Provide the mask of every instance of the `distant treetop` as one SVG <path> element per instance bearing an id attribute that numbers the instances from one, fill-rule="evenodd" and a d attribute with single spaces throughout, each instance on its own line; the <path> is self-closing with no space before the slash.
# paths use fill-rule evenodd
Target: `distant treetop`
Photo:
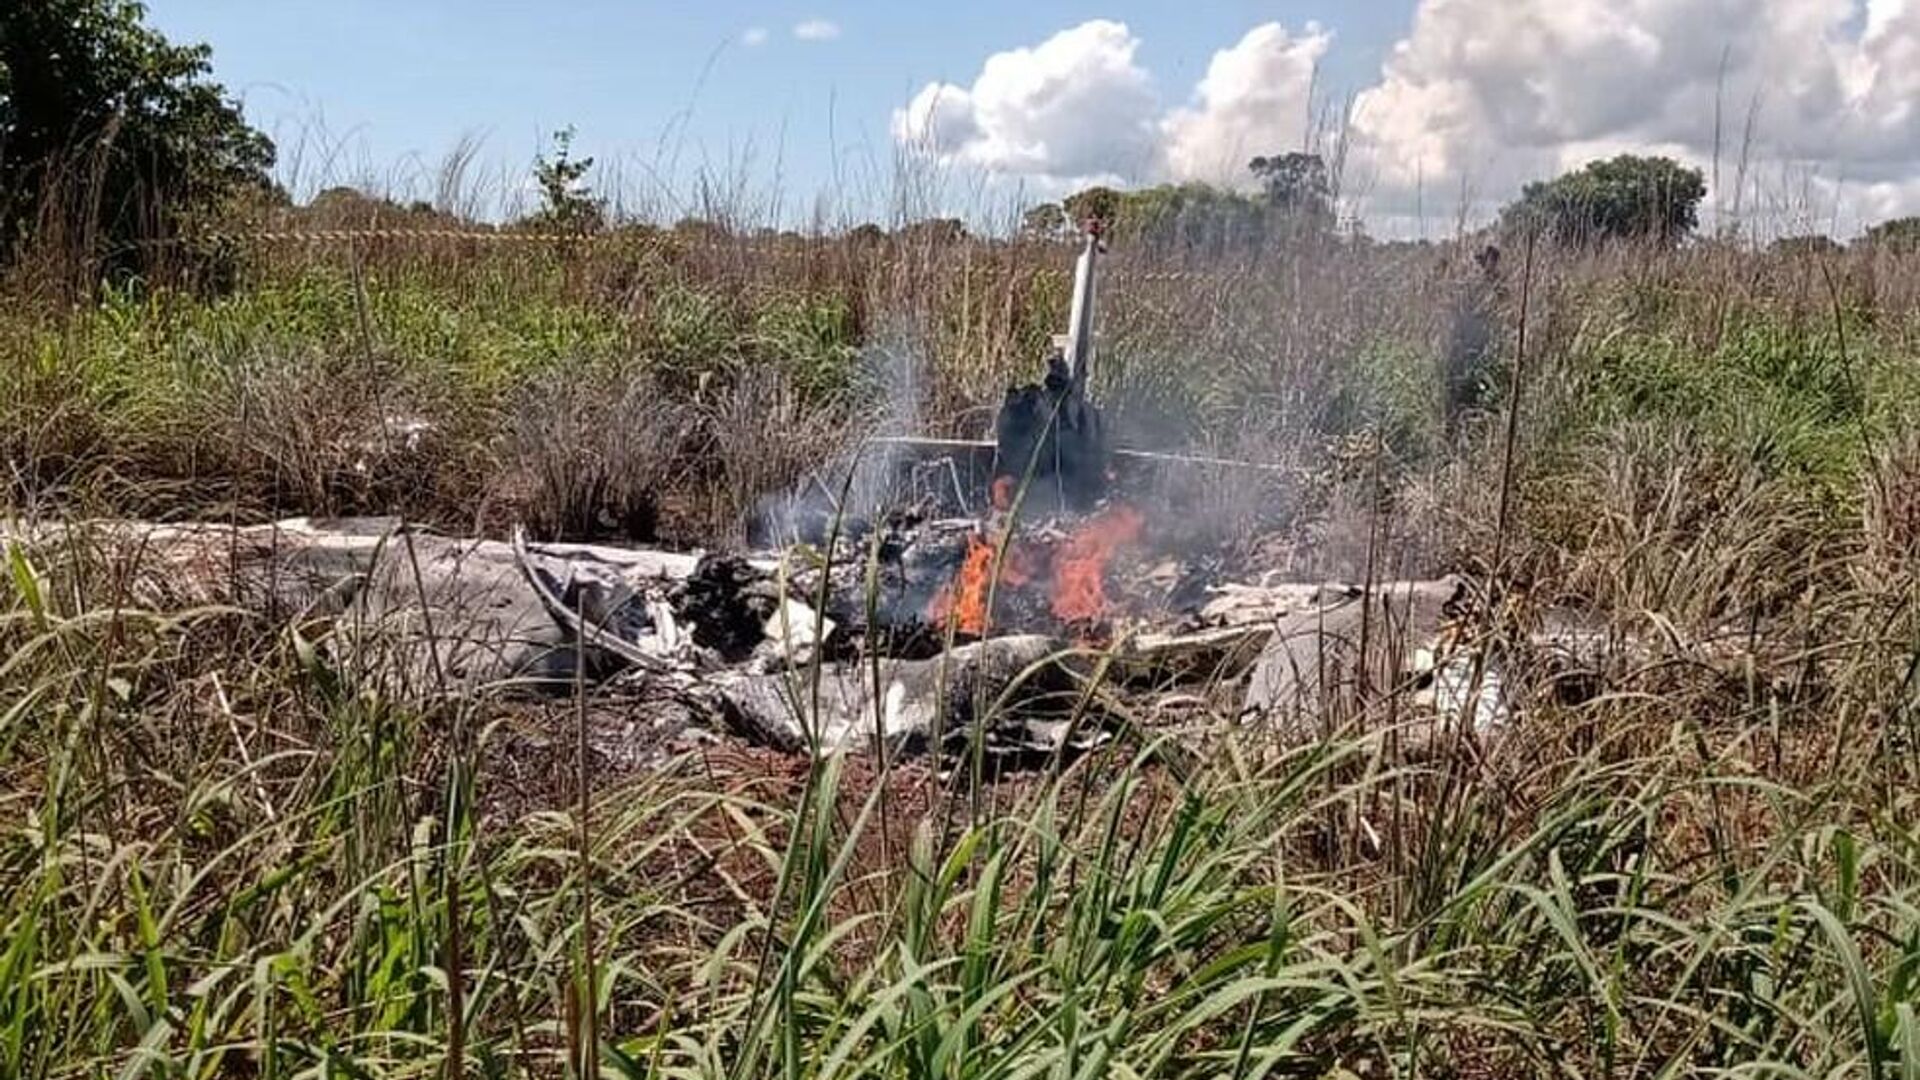
<path id="1" fill-rule="evenodd" d="M 1867 229 L 1862 238 L 1862 243 L 1875 249 L 1908 253 L 1920 251 L 1920 216 L 1908 216 L 1885 221 Z"/>
<path id="2" fill-rule="evenodd" d="M 576 130 L 570 126 L 554 132 L 552 139 L 554 149 L 551 157 L 543 153 L 535 156 L 534 177 L 541 194 L 541 206 L 526 222 L 535 227 L 586 233 L 600 231 L 606 224 L 606 202 L 594 194 L 585 179 L 595 163 L 592 157 L 573 157 L 573 146 Z"/>
<path id="3" fill-rule="evenodd" d="M 1769 251 L 1775 254 L 1794 255 L 1827 255 L 1836 254 L 1845 250 L 1844 245 L 1824 234 L 1806 234 L 1778 237 L 1769 246 Z"/>
<path id="4" fill-rule="evenodd" d="M 1268 205 L 1279 214 L 1287 216 L 1299 225 L 1314 229 L 1330 229 L 1334 221 L 1332 185 L 1325 162 L 1317 153 L 1291 152 L 1277 156 L 1252 158 L 1248 168 L 1261 182 Z"/>
<path id="5" fill-rule="evenodd" d="M 1043 203 L 1026 211 L 1020 231 L 1030 238 L 1055 239 L 1071 236 L 1089 222 L 1098 222 L 1124 242 L 1203 253 L 1254 252 L 1273 242 L 1321 242 L 1333 236 L 1335 217 L 1331 182 L 1325 163 L 1318 155 L 1296 152 L 1252 159 L 1248 168 L 1261 187 L 1257 195 L 1202 183 L 1166 184 L 1124 191 L 1105 186 L 1090 186 L 1056 203 Z"/>
<path id="6" fill-rule="evenodd" d="M 1581 244 L 1626 240 L 1673 244 L 1688 236 L 1698 224 L 1698 208 L 1707 191 L 1702 172 L 1666 158 L 1625 155 L 1594 162 L 1550 181 L 1527 183 L 1520 198 L 1502 211 L 1502 227 L 1517 231 L 1537 231 L 1562 243 Z"/>

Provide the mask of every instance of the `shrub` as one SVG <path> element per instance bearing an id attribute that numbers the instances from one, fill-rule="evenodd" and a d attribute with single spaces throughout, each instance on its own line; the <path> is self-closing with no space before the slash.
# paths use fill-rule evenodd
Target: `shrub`
<path id="1" fill-rule="evenodd" d="M 177 46 L 143 23 L 143 6 L 124 0 L 28 0 L 0 6 L 0 176 L 0 259 L 9 256 L 35 229 L 48 228 L 119 270 L 139 269 L 155 249 L 138 246 L 141 242 L 172 237 L 243 193 L 266 191 L 275 148 L 266 137 L 248 125 L 220 85 L 209 80 L 210 51 L 205 45 Z"/>
<path id="2" fill-rule="evenodd" d="M 1862 239 L 1866 246 L 1883 250 L 1905 253 L 1920 250 L 1920 216 L 1908 216 L 1879 223 L 1867 229 Z"/>
<path id="3" fill-rule="evenodd" d="M 505 472 L 506 509 L 538 538 L 656 540 L 665 481 L 675 472 L 695 419 L 685 403 L 671 399 L 650 378 L 615 372 L 583 379 L 577 372 L 555 372 L 524 386 L 512 411 L 500 468 Z"/>
<path id="4" fill-rule="evenodd" d="M 1540 232 L 1564 244 L 1580 245 L 1613 240 L 1640 240 L 1668 246 L 1690 235 L 1697 223 L 1697 210 L 1707 191 L 1702 173 L 1663 157 L 1624 155 L 1594 163 L 1550 181 L 1527 183 L 1519 200 L 1502 211 L 1502 224 L 1508 229 Z"/>

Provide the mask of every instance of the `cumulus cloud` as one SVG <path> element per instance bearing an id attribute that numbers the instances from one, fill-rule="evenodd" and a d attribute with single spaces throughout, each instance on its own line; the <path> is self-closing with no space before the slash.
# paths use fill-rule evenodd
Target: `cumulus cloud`
<path id="1" fill-rule="evenodd" d="M 1845 166 L 1860 180 L 1883 185 L 1920 172 L 1920 6 L 1909 0 L 1870 0 L 1864 11 L 1849 0 L 1421 0 L 1410 34 L 1393 49 L 1376 84 L 1358 95 L 1352 117 L 1354 147 L 1387 196 L 1402 195 L 1418 184 L 1476 184 L 1495 196 L 1508 195 L 1521 179 L 1577 164 L 1603 151 L 1665 152 L 1697 164 L 1740 157 L 1777 164 Z"/>
<path id="2" fill-rule="evenodd" d="M 769 38 L 769 31 L 763 26 L 754 26 L 746 29 L 741 36 L 741 43 L 745 46 L 750 48 L 764 45 Z"/>
<path id="3" fill-rule="evenodd" d="M 1357 96 L 1347 117 L 1347 189 L 1369 216 L 1408 216 L 1419 203 L 1442 211 L 1451 198 L 1475 201 L 1481 213 L 1513 196 L 1523 182 L 1617 152 L 1661 153 L 1710 169 L 1717 153 L 1724 179 L 1715 199 L 1780 200 L 1825 198 L 1864 218 L 1920 211 L 1920 0 L 1418 0 L 1411 26 Z M 1246 159 L 1311 142 L 1316 68 L 1333 46 L 1333 34 L 1311 23 L 1297 31 L 1266 22 L 1214 54 L 1203 78 L 1179 104 L 1168 106 L 1137 57 L 1141 44 L 1124 23 L 1096 19 L 988 58 L 970 83 L 929 83 L 892 117 L 895 138 L 938 159 L 1005 174 L 1064 183 L 1093 179 L 1246 181 Z"/>
<path id="4" fill-rule="evenodd" d="M 1238 181 L 1245 179 L 1246 164 L 1252 157 L 1304 146 L 1312 121 L 1314 76 L 1319 62 L 1331 43 L 1331 36 L 1310 22 L 1300 36 L 1291 35 L 1280 23 L 1270 22 L 1251 29 L 1236 45 L 1216 52 L 1196 90 L 1194 104 L 1174 110 L 1161 122 L 1167 174 L 1179 180 Z"/>
<path id="5" fill-rule="evenodd" d="M 1123 22 L 1094 20 L 1060 32 L 1036 46 L 1009 50 L 989 56 L 970 86 L 931 82 L 893 115 L 892 130 L 897 140 L 942 160 L 976 166 L 992 172 L 1061 180 L 1139 176 L 1150 171 L 1159 151 L 1158 102 L 1149 74 L 1134 59 L 1139 43 Z"/>
<path id="6" fill-rule="evenodd" d="M 827 41 L 840 37 L 841 29 L 837 23 L 823 18 L 811 18 L 796 24 L 792 29 L 792 33 L 795 38 L 802 41 Z"/>

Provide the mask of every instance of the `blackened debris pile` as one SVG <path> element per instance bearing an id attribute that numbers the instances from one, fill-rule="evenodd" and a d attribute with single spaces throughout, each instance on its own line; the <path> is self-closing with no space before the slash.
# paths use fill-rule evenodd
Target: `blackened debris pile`
<path id="1" fill-rule="evenodd" d="M 1088 510 L 1105 495 L 1107 487 L 1107 448 L 1101 412 L 1087 397 L 1084 375 L 1076 376 L 1058 352 L 1049 357 L 1047 374 L 1041 383 L 1009 387 L 995 423 L 995 501 L 1024 484 L 1042 496 L 1056 491 L 1065 508 Z"/>

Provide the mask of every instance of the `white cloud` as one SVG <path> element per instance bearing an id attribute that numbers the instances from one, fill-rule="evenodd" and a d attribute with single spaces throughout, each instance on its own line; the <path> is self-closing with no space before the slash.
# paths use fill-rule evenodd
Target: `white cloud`
<path id="1" fill-rule="evenodd" d="M 971 84 L 929 83 L 893 115 L 893 133 L 899 142 L 942 161 L 1055 184 L 1176 179 L 1245 185 L 1250 179 L 1245 166 L 1251 156 L 1300 147 L 1308 126 L 1315 67 L 1330 45 L 1331 35 L 1311 23 L 1297 36 L 1278 23 L 1259 24 L 1234 45 L 1217 52 L 1186 106 L 1167 109 L 1150 74 L 1136 60 L 1140 42 L 1123 22 L 1092 20 L 1058 33 L 1039 44 L 990 55 Z"/>
<path id="2" fill-rule="evenodd" d="M 822 18 L 810 18 L 794 25 L 792 29 L 793 36 L 798 40 L 813 42 L 833 40 L 841 36 L 841 28 L 836 22 Z"/>
<path id="3" fill-rule="evenodd" d="M 1710 168 L 1718 145 L 1725 187 L 1744 148 L 1751 162 L 1843 165 L 1885 201 L 1886 183 L 1920 175 L 1920 7 L 1911 0 L 1869 0 L 1865 9 L 1844 0 L 1422 0 L 1411 31 L 1385 62 L 1379 83 L 1359 94 L 1352 117 L 1355 152 L 1385 199 L 1402 203 L 1417 183 L 1432 191 L 1476 186 L 1496 198 L 1509 196 L 1522 179 L 1579 164 L 1604 152 L 1662 152 Z"/>
<path id="4" fill-rule="evenodd" d="M 752 26 L 743 31 L 740 42 L 745 46 L 751 48 L 763 45 L 769 40 L 769 32 L 764 26 Z"/>
<path id="5" fill-rule="evenodd" d="M 1275 21 L 1251 29 L 1235 46 L 1216 52 L 1196 90 L 1194 105 L 1173 111 L 1162 122 L 1166 171 L 1175 179 L 1238 183 L 1245 180 L 1247 163 L 1253 156 L 1301 148 L 1312 124 L 1312 93 L 1316 66 L 1329 47 L 1331 36 L 1310 22 L 1302 35 L 1294 36 Z"/>
<path id="6" fill-rule="evenodd" d="M 894 111 L 892 130 L 899 141 L 939 159 L 978 167 L 991 172 L 1041 178 L 1081 180 L 1150 174 L 1160 149 L 1155 123 L 1159 108 L 1149 75 L 1134 59 L 1139 43 L 1123 23 L 1095 19 L 1058 33 L 1036 46 L 1012 49 L 989 56 L 969 88 L 946 83 L 929 83 L 904 107 Z"/>
<path id="7" fill-rule="evenodd" d="M 1920 0 L 1419 0 L 1411 27 L 1352 105 L 1344 189 L 1369 217 L 1450 221 L 1461 207 L 1478 217 L 1515 195 L 1521 183 L 1618 152 L 1663 153 L 1711 171 L 1717 150 L 1722 184 L 1713 199 L 1752 218 L 1770 205 L 1777 214 L 1841 219 L 1920 212 Z M 1097 19 L 988 58 L 969 84 L 929 83 L 892 117 L 896 139 L 939 160 L 1054 184 L 1099 179 L 1245 181 L 1249 156 L 1304 146 L 1313 124 L 1315 69 L 1332 46 L 1332 34 L 1311 23 L 1298 32 L 1267 22 L 1216 53 L 1184 105 L 1168 108 L 1137 56 L 1141 43 L 1123 23 Z"/>

